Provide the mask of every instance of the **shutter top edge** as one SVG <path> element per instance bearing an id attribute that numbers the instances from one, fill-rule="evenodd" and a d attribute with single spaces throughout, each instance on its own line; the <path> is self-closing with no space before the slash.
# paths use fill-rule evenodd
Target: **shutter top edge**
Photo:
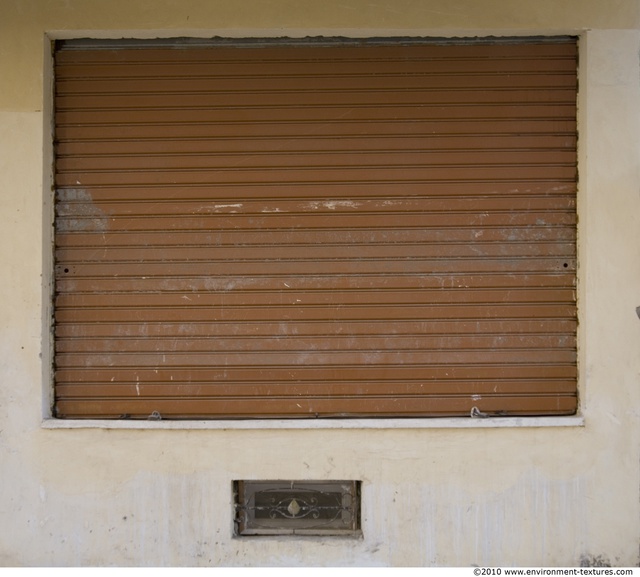
<path id="1" fill-rule="evenodd" d="M 566 35 L 558 36 L 525 36 L 515 37 L 511 36 L 463 37 L 378 37 L 362 38 L 322 36 L 299 38 L 286 37 L 272 38 L 229 38 L 223 37 L 201 38 L 180 37 L 172 38 L 140 39 L 129 38 L 115 39 L 104 39 L 82 38 L 55 41 L 55 51 L 86 50 L 147 49 L 160 48 L 182 49 L 214 47 L 251 48 L 287 46 L 312 47 L 353 46 L 452 45 L 523 44 L 558 44 L 575 43 L 578 37 Z"/>

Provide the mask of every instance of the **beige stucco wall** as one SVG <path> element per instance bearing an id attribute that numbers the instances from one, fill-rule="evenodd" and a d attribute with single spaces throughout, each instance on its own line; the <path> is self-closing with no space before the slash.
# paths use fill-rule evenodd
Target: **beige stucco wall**
<path id="1" fill-rule="evenodd" d="M 0 565 L 576 565 L 583 561 L 607 560 L 614 565 L 638 565 L 640 537 L 640 321 L 634 310 L 640 303 L 640 11 L 637 0 L 376 0 L 247 0 L 243 1 L 203 0 L 0 0 L 0 431 Z M 58 428 L 43 421 L 48 406 L 48 298 L 50 238 L 50 154 L 47 37 L 105 36 L 151 37 L 155 36 L 450 35 L 550 34 L 580 34 L 580 111 L 579 274 L 581 419 L 521 421 L 505 428 L 478 421 L 437 427 L 320 428 L 168 429 L 166 422 L 139 429 Z M 357 479 L 363 480 L 363 539 L 276 538 L 241 540 L 232 538 L 231 481 L 244 478 Z"/>

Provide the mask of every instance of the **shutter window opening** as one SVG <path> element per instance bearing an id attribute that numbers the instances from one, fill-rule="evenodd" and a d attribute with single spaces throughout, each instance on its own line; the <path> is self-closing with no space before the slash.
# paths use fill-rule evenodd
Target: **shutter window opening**
<path id="1" fill-rule="evenodd" d="M 576 326 L 576 135 L 577 46 L 574 38 L 497 41 L 291 44 L 163 46 L 159 44 L 101 45 L 70 41 L 61 43 L 55 55 L 55 416 L 62 418 L 276 418 L 561 415 L 575 413 L 577 405 Z"/>

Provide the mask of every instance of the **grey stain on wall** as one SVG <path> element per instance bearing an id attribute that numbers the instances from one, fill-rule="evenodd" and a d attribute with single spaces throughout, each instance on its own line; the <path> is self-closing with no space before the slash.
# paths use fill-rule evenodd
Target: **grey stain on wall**
<path id="1" fill-rule="evenodd" d="M 594 555 L 586 554 L 581 556 L 580 561 L 580 567 L 612 567 L 610 560 L 606 556 L 602 555 Z"/>

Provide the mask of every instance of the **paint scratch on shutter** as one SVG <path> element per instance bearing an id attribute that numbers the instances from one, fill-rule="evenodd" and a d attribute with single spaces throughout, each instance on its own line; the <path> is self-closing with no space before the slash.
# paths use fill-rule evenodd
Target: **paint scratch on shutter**
<path id="1" fill-rule="evenodd" d="M 310 210 L 318 210 L 321 208 L 325 208 L 333 211 L 339 208 L 349 208 L 356 209 L 360 207 L 362 203 L 357 202 L 349 200 L 333 200 L 329 201 L 313 201 L 305 204 L 303 208 Z"/>
<path id="2" fill-rule="evenodd" d="M 57 209 L 58 213 L 57 228 L 59 232 L 102 231 L 108 230 L 108 218 L 104 211 L 97 205 L 95 204 L 91 193 L 84 189 L 66 189 L 57 191 L 59 202 Z M 64 218 L 68 215 L 72 215 L 72 218 Z"/>

